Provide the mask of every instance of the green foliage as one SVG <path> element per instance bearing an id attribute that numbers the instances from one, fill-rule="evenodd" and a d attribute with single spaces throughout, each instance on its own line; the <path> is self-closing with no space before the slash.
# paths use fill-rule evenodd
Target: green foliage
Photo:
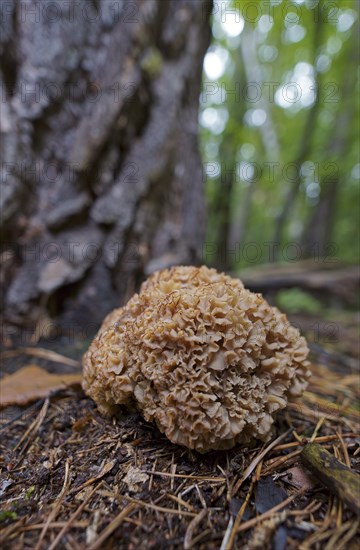
<path id="1" fill-rule="evenodd" d="M 16 520 L 18 517 L 17 513 L 13 511 L 5 510 L 0 510 L 0 523 L 2 523 L 6 521 L 7 520 Z"/>
<path id="2" fill-rule="evenodd" d="M 360 176 L 359 141 L 359 75 L 357 61 L 359 22 L 359 4 L 351 0 L 291 0 L 252 1 L 234 0 L 224 8 L 225 2 L 216 2 L 213 17 L 213 41 L 205 59 L 203 92 L 200 101 L 201 110 L 200 117 L 204 175 L 209 213 L 207 240 L 225 246 L 225 239 L 218 236 L 221 229 L 227 233 L 227 244 L 255 242 L 261 244 L 275 241 L 279 237 L 280 246 L 290 242 L 298 242 L 302 253 L 300 259 L 311 256 L 310 249 L 316 244 L 323 255 L 327 243 L 335 242 L 338 260 L 354 263 L 359 259 L 359 238 L 358 221 L 360 200 L 359 183 Z M 225 176 L 228 170 L 235 170 L 230 187 Z M 231 8 L 239 12 L 231 20 Z M 288 200 L 290 204 L 287 212 L 285 205 Z M 293 187 L 295 196 L 289 198 Z M 225 205 L 224 195 L 229 195 Z"/>
<path id="3" fill-rule="evenodd" d="M 298 288 L 288 289 L 279 291 L 277 295 L 277 306 L 282 310 L 286 311 L 290 313 L 296 313 L 298 312 L 314 314 L 321 312 L 323 308 L 321 303 L 317 300 L 310 294 Z"/>
<path id="4" fill-rule="evenodd" d="M 31 499 L 35 490 L 35 486 L 31 486 L 26 490 L 24 498 L 27 500 Z"/>

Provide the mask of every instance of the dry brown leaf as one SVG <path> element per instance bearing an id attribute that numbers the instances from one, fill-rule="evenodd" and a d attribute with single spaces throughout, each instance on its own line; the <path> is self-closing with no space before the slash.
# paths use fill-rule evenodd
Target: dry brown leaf
<path id="1" fill-rule="evenodd" d="M 317 480 L 312 476 L 301 466 L 295 466 L 287 470 L 287 475 L 282 478 L 283 481 L 297 488 L 304 488 L 307 490 L 313 490 L 317 483 Z"/>
<path id="2" fill-rule="evenodd" d="M 10 405 L 25 405 L 38 399 L 47 397 L 52 392 L 66 387 L 81 384 L 82 374 L 51 374 L 37 365 L 32 364 L 18 370 L 13 374 L 6 376 L 1 380 L 0 389 L 0 407 L 4 407 Z"/>
<path id="3" fill-rule="evenodd" d="M 123 481 L 128 485 L 129 490 L 133 492 L 137 492 L 141 490 L 142 486 L 149 478 L 147 474 L 138 468 L 134 467 L 130 467 Z"/>

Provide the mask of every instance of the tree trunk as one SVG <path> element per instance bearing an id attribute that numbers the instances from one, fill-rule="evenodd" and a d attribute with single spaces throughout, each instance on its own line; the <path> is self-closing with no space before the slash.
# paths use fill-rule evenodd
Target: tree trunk
<path id="1" fill-rule="evenodd" d="M 310 257 L 314 252 L 323 257 L 328 256 L 334 245 L 338 246 L 333 241 L 335 234 L 337 206 L 338 206 L 339 189 L 346 184 L 346 178 L 343 167 L 341 171 L 337 159 L 346 158 L 347 152 L 351 146 L 352 140 L 357 138 L 350 131 L 352 118 L 356 116 L 353 98 L 353 91 L 356 86 L 357 76 L 357 62 L 356 45 L 358 38 L 358 32 L 353 31 L 352 38 L 347 45 L 349 61 L 344 68 L 341 91 L 341 111 L 337 114 L 334 124 L 333 131 L 329 133 L 329 138 L 325 150 L 326 166 L 333 173 L 323 177 L 320 183 L 321 192 L 319 202 L 314 208 L 302 235 L 302 247 L 305 257 Z M 359 32 L 359 22 L 357 22 L 357 30 Z"/>
<path id="2" fill-rule="evenodd" d="M 144 274 L 173 263 L 195 263 L 200 256 L 204 227 L 204 211 L 201 162 L 197 143 L 198 109 L 203 57 L 210 40 L 209 18 L 212 2 L 200 0 L 41 0 L 4 1 L 1 7 L 1 119 L 2 235 L 1 276 L 4 286 L 3 307 L 5 323 L 33 326 L 44 314 L 73 329 L 90 323 L 95 329 L 109 310 L 123 302 L 134 292 Z"/>
<path id="3" fill-rule="evenodd" d="M 302 179 L 301 172 L 301 167 L 311 151 L 313 137 L 317 123 L 317 119 L 320 109 L 320 93 L 318 89 L 315 100 L 307 115 L 302 132 L 302 136 L 299 143 L 299 150 L 293 162 L 296 171 L 288 190 L 284 198 L 284 203 L 280 213 L 275 222 L 275 227 L 273 239 L 275 246 L 275 253 L 272 261 L 279 261 L 280 257 L 279 247 L 276 245 L 282 243 L 284 235 L 285 228 L 297 199 Z M 320 19 L 313 27 L 313 41 L 314 67 L 315 65 L 315 58 L 321 43 L 323 30 L 323 25 Z M 315 80 L 315 87 L 320 88 L 319 76 L 318 72 L 314 70 Z M 285 183 L 285 188 L 288 186 Z"/>

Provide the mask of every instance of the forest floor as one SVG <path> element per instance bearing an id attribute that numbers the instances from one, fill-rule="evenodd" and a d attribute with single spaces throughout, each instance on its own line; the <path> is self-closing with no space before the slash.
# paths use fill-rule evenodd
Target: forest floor
<path id="1" fill-rule="evenodd" d="M 126 413 L 120 418 L 110 421 L 100 416 L 94 403 L 86 397 L 78 385 L 55 392 L 27 407 L 9 406 L 1 411 L 0 545 L 4 549 L 68 550 L 123 549 L 254 549 L 354 549 L 360 546 L 359 522 L 355 502 L 344 501 L 340 493 L 305 468 L 301 453 L 309 442 L 316 442 L 354 471 L 360 468 L 359 381 L 357 367 L 358 330 L 356 314 L 343 316 L 337 324 L 339 330 L 336 341 L 331 341 L 329 326 L 311 316 L 295 317 L 311 343 L 312 378 L 304 397 L 277 416 L 273 441 L 250 448 L 236 447 L 230 451 L 199 454 L 171 444 L 154 426 L 145 422 L 138 414 Z M 21 367 L 34 363 L 52 373 L 80 373 L 80 358 L 89 343 L 84 341 L 75 346 L 38 344 L 34 349 L 4 350 L 3 355 L 3 375 L 13 373 Z M 46 347 L 61 353 L 65 358 L 40 351 Z"/>

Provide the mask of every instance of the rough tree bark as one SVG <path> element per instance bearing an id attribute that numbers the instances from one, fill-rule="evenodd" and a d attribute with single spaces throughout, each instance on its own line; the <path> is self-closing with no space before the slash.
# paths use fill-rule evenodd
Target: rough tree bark
<path id="1" fill-rule="evenodd" d="M 32 324 L 45 314 L 73 327 L 91 322 L 95 329 L 107 311 L 127 299 L 145 274 L 163 265 L 175 262 L 191 263 L 198 260 L 203 238 L 204 218 L 201 163 L 197 142 L 198 108 L 203 58 L 210 39 L 209 21 L 211 1 L 196 0 L 3 0 L 1 7 L 1 110 L 2 240 L 1 275 L 4 286 L 3 308 L 6 321 L 20 325 Z"/>

